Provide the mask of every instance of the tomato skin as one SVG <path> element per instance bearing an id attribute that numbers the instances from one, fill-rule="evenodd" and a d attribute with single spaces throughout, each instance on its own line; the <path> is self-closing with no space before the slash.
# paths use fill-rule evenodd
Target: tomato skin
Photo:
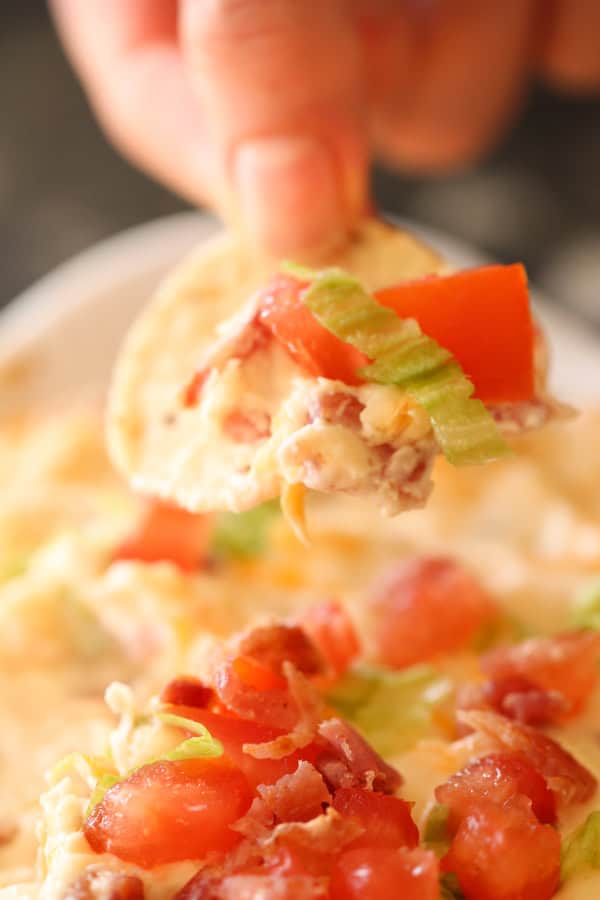
<path id="1" fill-rule="evenodd" d="M 433 338 L 443 347 L 449 350 L 475 385 L 475 396 L 487 403 L 529 401 L 534 395 L 533 323 L 530 311 L 526 272 L 521 264 L 507 266 L 495 265 L 481 267 L 441 276 L 431 276 L 416 282 L 408 282 L 377 291 L 375 297 L 382 304 L 392 309 L 401 317 L 416 319 L 424 333 Z"/>
<path id="2" fill-rule="evenodd" d="M 391 900 L 397 898 L 404 900 L 439 900 L 438 863 L 434 853 L 420 848 L 412 849 L 402 848 L 394 849 L 370 847 L 347 850 L 337 859 L 332 867 L 329 900 Z"/>
<path id="3" fill-rule="evenodd" d="M 225 758 L 155 762 L 142 767 L 109 789 L 102 800 L 91 813 L 84 826 L 84 833 L 92 849 L 98 853 L 109 852 L 123 860 L 147 868 L 188 859 L 200 859 L 211 851 L 224 852 L 232 848 L 242 837 L 229 827 L 248 810 L 252 799 L 252 792 L 243 773 Z"/>
<path id="4" fill-rule="evenodd" d="M 490 800 L 501 805 L 519 794 L 524 795 L 531 800 L 533 812 L 543 824 L 556 823 L 556 804 L 554 796 L 539 771 L 532 766 L 524 755 L 516 753 L 498 753 L 479 758 L 455 774 L 443 785 L 436 788 L 435 795 L 438 802 L 446 805 L 450 808 L 449 829 L 454 830 L 462 819 L 483 800 Z"/>
<path id="5" fill-rule="evenodd" d="M 191 513 L 173 505 L 158 501 L 149 501 L 133 533 L 125 539 L 113 554 L 113 562 L 129 560 L 149 563 L 160 562 L 171 562 L 183 571 L 192 572 L 200 569 L 206 557 L 211 523 L 210 517 Z"/>
<path id="6" fill-rule="evenodd" d="M 496 617 L 497 611 L 492 599 L 471 573 L 455 560 L 443 557 L 422 557 L 399 562 L 375 586 L 369 600 L 374 615 L 376 654 L 379 661 L 394 668 L 400 669 L 458 649 L 468 644 L 480 629 Z"/>
<path id="7" fill-rule="evenodd" d="M 319 323 L 303 302 L 302 295 L 308 284 L 280 273 L 261 294 L 259 320 L 288 351 L 294 360 L 309 374 L 342 381 L 349 385 L 357 385 L 361 382 L 356 369 L 369 363 L 367 358 L 353 347 L 336 337 Z"/>
<path id="8" fill-rule="evenodd" d="M 166 705 L 182 705 L 203 708 L 208 707 L 214 700 L 214 691 L 198 679 L 192 676 L 180 676 L 171 680 L 165 685 L 160 694 L 160 702 Z"/>
<path id="9" fill-rule="evenodd" d="M 301 758 L 314 763 L 319 750 L 311 745 L 281 759 L 256 759 L 242 750 L 244 743 L 261 743 L 273 740 L 285 732 L 280 730 L 251 721 L 198 708 L 177 706 L 169 708 L 169 712 L 201 722 L 217 740 L 223 744 L 225 756 L 242 771 L 251 787 L 255 788 L 260 784 L 272 784 L 284 775 L 294 773 Z"/>
<path id="10" fill-rule="evenodd" d="M 526 804 L 510 803 L 501 806 L 486 800 L 462 820 L 452 842 L 450 849 L 442 861 L 442 869 L 457 876 L 466 900 L 550 900 L 557 889 L 560 877 L 560 835 L 552 826 L 539 823 Z"/>
<path id="11" fill-rule="evenodd" d="M 357 819 L 366 831 L 348 845 L 353 849 L 359 847 L 381 847 L 393 849 L 403 846 L 413 848 L 417 846 L 419 839 L 419 832 L 411 816 L 411 804 L 395 796 L 357 788 L 340 788 L 334 793 L 333 806 L 342 815 Z"/>
<path id="12" fill-rule="evenodd" d="M 303 614 L 300 620 L 300 624 L 314 642 L 325 658 L 336 675 L 342 675 L 360 654 L 361 648 L 359 639 L 351 619 L 345 608 L 338 601 L 328 601 L 312 605 Z"/>

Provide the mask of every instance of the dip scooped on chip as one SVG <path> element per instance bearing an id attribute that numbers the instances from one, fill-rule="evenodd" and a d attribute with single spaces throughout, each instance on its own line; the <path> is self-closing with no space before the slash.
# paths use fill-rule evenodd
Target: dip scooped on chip
<path id="1" fill-rule="evenodd" d="M 440 452 L 456 465 L 481 464 L 507 453 L 504 436 L 540 426 L 562 410 L 545 392 L 544 342 L 531 319 L 526 276 L 522 265 L 490 266 L 456 273 L 448 272 L 436 254 L 411 235 L 374 220 L 366 223 L 350 244 L 321 270 L 263 260 L 233 235 L 225 235 L 206 245 L 168 280 L 130 333 L 117 367 L 109 405 L 109 444 L 114 460 L 137 490 L 174 502 L 194 512 L 247 509 L 298 486 L 321 492 L 372 495 L 388 515 L 423 505 L 431 489 L 431 469 Z"/>

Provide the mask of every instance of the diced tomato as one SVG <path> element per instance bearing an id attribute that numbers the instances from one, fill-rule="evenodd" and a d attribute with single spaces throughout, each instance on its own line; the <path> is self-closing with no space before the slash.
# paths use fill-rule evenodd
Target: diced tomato
<path id="1" fill-rule="evenodd" d="M 180 676 L 168 682 L 162 690 L 160 694 L 160 699 L 161 703 L 169 705 L 181 705 L 202 708 L 208 707 L 214 699 L 214 691 L 203 683 L 198 679 L 192 676 Z"/>
<path id="2" fill-rule="evenodd" d="M 243 744 L 263 743 L 273 740 L 285 732 L 281 729 L 273 728 L 255 722 L 221 714 L 207 710 L 190 707 L 172 707 L 169 711 L 181 716 L 203 723 L 212 736 L 221 742 L 224 748 L 225 756 L 240 768 L 253 788 L 260 784 L 272 784 L 285 774 L 294 773 L 301 758 L 311 762 L 315 761 L 319 751 L 314 745 L 309 745 L 301 750 L 280 759 L 257 759 L 243 751 Z"/>
<path id="3" fill-rule="evenodd" d="M 567 705 L 566 713 L 572 716 L 580 712 L 598 680 L 598 664 L 600 660 L 600 633 L 590 632 L 573 632 L 546 638 L 535 638 L 516 645 L 497 648 L 482 656 L 481 665 L 485 673 L 494 681 L 517 677 L 528 679 L 532 684 L 545 691 L 557 693 L 566 699 Z"/>
<path id="4" fill-rule="evenodd" d="M 124 861 L 148 868 L 167 863 L 201 858 L 211 851 L 226 852 L 240 840 L 240 836 L 229 827 L 248 810 L 252 799 L 252 792 L 244 774 L 226 758 L 155 762 L 142 767 L 109 789 L 85 822 L 84 833 L 93 851 L 112 853 Z"/>
<path id="5" fill-rule="evenodd" d="M 530 311 L 526 272 L 521 264 L 507 266 L 488 266 L 443 276 L 432 276 L 418 281 L 402 283 L 376 292 L 377 300 L 404 318 L 415 318 L 425 333 L 451 352 L 475 386 L 476 396 L 488 403 L 525 401 L 532 398 L 534 390 L 534 369 L 533 356 L 534 330 Z M 311 374 L 339 380 L 351 385 L 361 382 L 356 372 L 369 361 L 352 346 L 341 341 L 320 325 L 304 304 L 302 294 L 307 284 L 280 274 L 266 289 L 261 300 L 259 316 L 262 322 L 287 349 L 298 364 Z"/>
<path id="6" fill-rule="evenodd" d="M 201 567 L 206 557 L 211 521 L 209 516 L 192 514 L 185 510 L 169 504 L 157 501 L 147 503 L 136 529 L 114 552 L 113 561 L 131 560 L 151 563 L 156 562 L 171 562 L 184 571 L 195 571 Z"/>
<path id="7" fill-rule="evenodd" d="M 560 875 L 560 835 L 552 826 L 540 824 L 526 804 L 515 802 L 501 806 L 489 801 L 484 802 L 462 820 L 454 837 L 449 851 L 442 861 L 442 870 L 454 873 L 467 900 L 550 900 L 558 887 Z"/>
<path id="8" fill-rule="evenodd" d="M 260 303 L 259 319 L 279 342 L 284 345 L 294 360 L 310 374 L 342 381 L 346 384 L 359 384 L 360 380 L 356 373 L 358 368 L 368 363 L 366 357 L 350 345 L 340 340 L 320 324 L 303 302 L 302 292 L 308 285 L 286 275 L 278 275 L 264 291 Z"/>
<path id="9" fill-rule="evenodd" d="M 232 665 L 235 672 L 245 685 L 257 691 L 285 691 L 287 687 L 286 679 L 268 667 L 249 656 L 239 656 L 233 660 Z"/>
<path id="10" fill-rule="evenodd" d="M 499 749 L 517 752 L 525 756 L 533 767 L 538 770 L 556 796 L 565 805 L 588 801 L 594 794 L 598 785 L 595 777 L 555 740 L 535 728 L 508 719 L 493 712 L 475 710 L 461 713 L 464 720 L 471 728 L 484 734 L 496 742 Z"/>
<path id="11" fill-rule="evenodd" d="M 377 659 L 394 668 L 402 668 L 463 647 L 469 643 L 483 627 L 497 617 L 497 610 L 492 599 L 471 573 L 456 560 L 442 557 L 423 557 L 400 562 L 375 586 L 369 601 L 374 614 Z"/>
<path id="12" fill-rule="evenodd" d="M 419 832 L 411 816 L 411 804 L 397 797 L 368 790 L 349 788 L 340 788 L 335 792 L 333 806 L 342 815 L 357 819 L 365 831 L 351 843 L 350 847 L 373 847 L 396 848 L 404 846 L 411 848 L 418 846 Z"/>
<path id="13" fill-rule="evenodd" d="M 420 848 L 412 849 L 403 848 L 395 849 L 370 847 L 350 850 L 342 854 L 333 865 L 330 884 L 330 900 L 390 900 L 397 897 L 403 900 L 439 900 L 438 863 L 434 853 Z"/>
<path id="14" fill-rule="evenodd" d="M 501 805 L 519 794 L 525 795 L 531 800 L 533 812 L 542 823 L 556 823 L 556 809 L 555 798 L 542 775 L 530 763 L 525 756 L 517 753 L 497 753 L 480 758 L 452 776 L 446 783 L 436 788 L 435 795 L 438 802 L 447 805 L 450 811 L 448 824 L 451 830 L 455 829 L 460 821 L 483 800 L 491 800 Z"/>
<path id="15" fill-rule="evenodd" d="M 319 649 L 335 674 L 342 675 L 357 657 L 361 649 L 359 639 L 351 619 L 345 608 L 338 601 L 328 601 L 312 605 L 301 615 L 300 622 L 302 627 L 312 639 Z"/>
<path id="16" fill-rule="evenodd" d="M 416 282 L 408 282 L 378 291 L 375 296 L 379 302 L 392 309 L 401 317 L 416 319 L 424 333 L 433 338 L 443 347 L 449 350 L 475 385 L 476 396 L 487 403 L 527 401 L 532 398 L 534 390 L 533 324 L 530 310 L 526 271 L 520 263 L 506 266 L 491 265 L 442 276 L 432 276 Z"/>

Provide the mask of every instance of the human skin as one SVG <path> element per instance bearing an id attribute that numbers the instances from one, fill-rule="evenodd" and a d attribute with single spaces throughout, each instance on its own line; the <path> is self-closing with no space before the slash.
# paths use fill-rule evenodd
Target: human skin
<path id="1" fill-rule="evenodd" d="M 539 74 L 559 89 L 584 93 L 600 89 L 600 2 L 593 0 L 256 0 L 50 0 L 62 39 L 99 119 L 114 144 L 136 164 L 193 202 L 210 205 L 262 246 L 276 254 L 305 252 L 339 242 L 368 206 L 368 168 L 375 154 L 394 166 L 410 171 L 433 172 L 466 165 L 491 146 L 517 113 L 533 74 Z"/>

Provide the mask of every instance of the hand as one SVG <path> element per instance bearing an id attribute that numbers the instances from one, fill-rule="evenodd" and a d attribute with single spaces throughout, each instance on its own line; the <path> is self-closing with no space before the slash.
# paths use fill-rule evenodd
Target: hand
<path id="1" fill-rule="evenodd" d="M 276 253 L 292 253 L 338 240 L 367 207 L 369 155 L 376 153 L 404 168 L 429 171 L 466 163 L 493 142 L 520 104 L 530 75 L 535 69 L 563 88 L 587 90 L 600 87 L 600 3 L 589 0 L 412 0 L 179 0 L 51 0 L 61 34 L 99 117 L 115 144 L 133 161 L 191 200 L 212 205 L 231 221 L 242 224 L 257 241 Z"/>

